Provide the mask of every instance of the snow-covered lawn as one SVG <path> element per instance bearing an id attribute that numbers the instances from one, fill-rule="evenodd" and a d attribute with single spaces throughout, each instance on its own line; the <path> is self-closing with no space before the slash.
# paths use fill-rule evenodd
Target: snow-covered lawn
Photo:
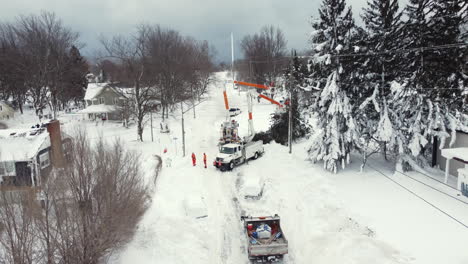
<path id="1" fill-rule="evenodd" d="M 154 117 L 155 141 L 151 142 L 149 122 L 144 133 L 145 142 L 136 142 L 136 128 L 125 129 L 121 124 L 82 122 L 77 115 L 62 115 L 61 119 L 67 132 L 80 126 L 85 127 L 91 137 L 120 138 L 128 147 L 142 152 L 142 161 L 147 171 L 154 167 L 153 154 L 161 155 L 165 163 L 157 182 L 152 205 L 144 217 L 132 242 L 113 257 L 113 263 L 231 263 L 235 264 L 248 263 L 246 245 L 240 217 L 243 213 L 255 216 L 279 214 L 282 219 L 282 227 L 289 242 L 289 252 L 284 263 L 340 264 L 344 263 L 371 264 L 379 263 L 456 264 L 468 264 L 468 229 L 413 194 L 417 195 L 468 225 L 468 210 L 467 199 L 457 196 L 457 192 L 415 173 L 410 175 L 458 199 L 448 196 L 393 171 L 392 166 L 377 158 L 369 160 L 369 166 L 361 172 L 358 158 L 348 169 L 333 175 L 323 169 L 321 164 L 313 164 L 306 160 L 307 141 L 295 144 L 291 156 L 286 147 L 274 143 L 265 145 L 265 156 L 225 173 L 216 170 L 211 164 L 217 152 L 217 142 L 220 135 L 220 125 L 225 116 L 222 92 L 226 75 L 219 73 L 205 101 L 196 108 L 196 119 L 191 111 L 185 114 L 186 146 L 186 157 L 182 157 L 180 115 L 176 113 L 168 119 L 170 134 L 159 134 L 160 116 Z M 241 136 L 247 133 L 247 111 L 245 94 L 229 87 L 228 92 L 231 107 L 239 107 L 243 112 L 234 119 L 239 120 Z M 253 105 L 254 128 L 258 131 L 266 130 L 269 125 L 269 118 L 275 107 L 267 102 Z M 262 198 L 258 200 L 246 200 L 243 196 L 244 185 L 252 175 L 261 177 L 265 185 Z M 202 167 L 202 156 L 205 151 L 208 157 L 208 169 Z M 190 158 L 192 151 L 197 155 L 197 166 L 193 168 Z M 413 192 L 409 192 L 382 175 L 378 170 Z M 166 168 L 169 158 L 172 166 Z M 163 154 L 165 147 L 169 152 Z"/>

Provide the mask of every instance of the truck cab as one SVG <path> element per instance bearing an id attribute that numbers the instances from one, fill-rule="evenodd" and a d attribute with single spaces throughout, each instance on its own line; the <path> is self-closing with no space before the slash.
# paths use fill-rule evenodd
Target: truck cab
<path id="1" fill-rule="evenodd" d="M 234 143 L 230 143 L 220 146 L 219 152 L 216 157 L 214 164 L 217 168 L 226 169 L 231 169 L 236 165 L 242 162 L 243 162 L 243 153 L 242 155 L 243 146 L 240 144 Z"/>

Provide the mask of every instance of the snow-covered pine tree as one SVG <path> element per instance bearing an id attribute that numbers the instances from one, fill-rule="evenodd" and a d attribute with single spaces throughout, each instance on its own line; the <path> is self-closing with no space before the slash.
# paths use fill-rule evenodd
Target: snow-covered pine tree
<path id="1" fill-rule="evenodd" d="M 381 83 L 381 91 L 388 93 L 389 89 L 384 89 L 386 80 L 393 80 L 396 74 L 396 69 L 398 66 L 400 60 L 397 53 L 393 52 L 387 53 L 384 52 L 395 50 L 401 47 L 401 19 L 402 13 L 399 9 L 398 0 L 368 0 L 368 7 L 364 9 L 364 13 L 362 17 L 368 32 L 368 37 L 367 42 L 369 51 L 378 53 L 382 53 L 372 57 L 371 61 L 367 64 L 367 68 L 372 74 L 374 78 L 373 83 Z"/>
<path id="2" fill-rule="evenodd" d="M 461 47 L 439 49 L 429 52 L 426 60 L 430 70 L 430 79 L 432 86 L 428 86 L 436 88 L 431 94 L 431 98 L 439 98 L 446 103 L 449 108 L 454 110 L 461 108 L 461 100 L 457 99 L 461 96 L 462 91 L 462 86 L 466 87 L 468 84 L 468 79 L 463 74 L 463 69 L 468 53 L 468 46 L 459 46 Z M 440 46 L 454 44 L 458 44 L 462 42 L 462 36 L 461 27 L 468 14 L 468 2 L 465 0 L 434 0 L 434 14 L 430 26 L 436 34 L 431 35 L 430 43 L 434 46 Z M 445 88 L 461 88 L 457 90 L 443 89 Z"/>
<path id="3" fill-rule="evenodd" d="M 286 79 L 285 88 L 289 96 L 290 103 L 284 107 L 286 107 L 286 111 L 279 112 L 272 115 L 272 123 L 269 131 L 273 139 L 277 142 L 284 145 L 288 142 L 289 108 L 291 106 L 292 114 L 292 139 L 294 140 L 305 137 L 309 132 L 309 128 L 307 118 L 305 111 L 308 107 L 306 98 L 308 91 L 304 90 L 309 87 L 307 77 L 309 73 L 307 66 L 302 63 L 295 53 L 295 55 L 292 62 L 286 70 L 284 78 Z"/>
<path id="4" fill-rule="evenodd" d="M 406 9 L 406 13 L 408 19 L 404 26 L 405 44 L 405 49 L 415 49 L 415 51 L 407 53 L 404 58 L 408 65 L 402 75 L 406 77 L 406 82 L 418 88 L 420 93 L 424 93 L 432 100 L 449 100 L 442 105 L 454 106 L 452 108 L 460 108 L 461 106 L 457 98 L 461 96 L 462 90 L 468 83 L 468 79 L 463 74 L 463 68 L 465 63 L 468 48 L 466 46 L 454 47 L 445 47 L 463 42 L 462 35 L 460 30 L 468 13 L 467 8 L 467 2 L 463 0 L 411 0 Z M 462 88 L 458 90 L 451 88 Z"/>
<path id="5" fill-rule="evenodd" d="M 339 166 L 344 169 L 346 165 L 350 160 L 350 153 L 353 148 L 354 143 L 358 138 L 355 128 L 355 122 L 352 113 L 352 106 L 345 91 L 341 89 L 337 79 L 339 73 L 335 71 L 330 74 L 325 87 L 322 91 L 319 99 L 316 103 L 315 111 L 318 111 L 317 121 L 318 127 L 314 136 L 308 153 L 311 160 L 315 162 L 322 160 L 324 163 L 324 168 L 336 173 Z"/>
<path id="6" fill-rule="evenodd" d="M 453 131 L 462 125 L 459 110 L 463 111 L 463 92 L 466 88 L 468 79 L 464 73 L 463 65 L 467 47 L 453 47 L 463 41 L 460 32 L 460 26 L 466 14 L 467 1 L 451 0 L 411 0 L 406 9 L 408 19 L 404 26 L 405 44 L 405 49 L 414 49 L 414 52 L 405 52 L 404 60 L 408 65 L 400 75 L 402 85 L 394 85 L 399 89 L 393 89 L 392 95 L 388 97 L 389 107 L 394 114 L 389 117 L 398 129 L 396 141 L 402 144 L 399 148 L 400 158 L 404 165 L 422 165 L 427 162 L 423 159 L 423 154 L 430 154 L 432 145 L 427 143 L 432 141 L 436 136 L 443 146 L 449 131 Z M 403 104 L 397 100 L 402 100 L 407 102 Z"/>
<path id="7" fill-rule="evenodd" d="M 317 120 L 316 134 L 311 140 L 311 145 L 309 151 L 309 158 L 313 161 L 323 161 L 325 169 L 336 172 L 340 165 L 343 169 L 349 161 L 349 155 L 358 137 L 355 128 L 355 122 L 352 114 L 353 106 L 348 96 L 351 87 L 340 79 L 346 80 L 350 73 L 349 60 L 341 61 L 338 55 L 342 53 L 349 53 L 353 52 L 351 40 L 355 27 L 350 6 L 346 7 L 346 0 L 323 0 L 319 10 L 320 18 L 312 23 L 313 30 L 312 37 L 312 47 L 316 53 L 313 62 L 321 67 L 314 67 L 317 71 L 312 74 L 313 81 L 320 85 L 326 77 L 326 83 L 312 109 Z"/>
<path id="8" fill-rule="evenodd" d="M 360 91 L 359 95 L 355 97 L 359 106 L 358 116 L 356 117 L 358 129 L 361 136 L 361 144 L 358 144 L 358 149 L 363 155 L 365 161 L 370 154 L 377 152 L 380 145 L 380 150 L 386 156 L 386 144 L 388 141 L 388 137 L 381 137 L 375 136 L 387 132 L 378 130 L 383 129 L 382 124 L 388 124 L 387 112 L 380 110 L 385 108 L 384 103 L 384 98 L 390 93 L 389 84 L 398 74 L 399 67 L 401 63 L 401 56 L 393 51 L 401 47 L 401 18 L 402 14 L 399 9 L 398 0 L 369 0 L 367 9 L 365 7 L 362 17 L 367 30 L 367 36 L 366 43 L 369 52 L 378 54 L 372 56 L 368 56 L 366 62 L 362 67 L 366 73 L 361 83 Z"/>

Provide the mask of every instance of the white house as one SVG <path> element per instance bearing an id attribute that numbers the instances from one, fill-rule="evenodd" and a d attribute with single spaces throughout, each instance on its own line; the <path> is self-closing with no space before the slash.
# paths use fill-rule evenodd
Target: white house
<path id="1" fill-rule="evenodd" d="M 8 104 L 3 101 L 0 101 L 0 120 L 6 120 L 10 119 L 14 117 L 14 112 L 15 112 L 13 108 L 8 105 Z"/>
<path id="2" fill-rule="evenodd" d="M 79 112 L 87 115 L 89 119 L 96 120 L 96 119 L 113 120 L 122 120 L 122 104 L 125 99 L 124 95 L 116 89 L 111 86 L 107 83 L 88 83 L 84 99 L 86 103 L 86 108 Z"/>

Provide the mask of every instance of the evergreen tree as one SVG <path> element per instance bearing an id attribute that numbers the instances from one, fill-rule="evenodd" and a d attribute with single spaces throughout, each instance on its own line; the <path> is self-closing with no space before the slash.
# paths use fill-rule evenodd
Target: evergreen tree
<path id="1" fill-rule="evenodd" d="M 352 16 L 352 12 L 350 7 L 346 8 L 346 0 L 323 0 L 319 13 L 320 18 L 312 23 L 313 32 L 312 33 L 312 47 L 315 52 L 314 61 L 318 67 L 314 67 L 315 70 L 312 77 L 317 80 L 325 82 L 332 71 L 338 70 L 340 74 L 344 72 L 343 63 L 335 55 L 342 53 L 347 53 L 351 51 L 352 47 L 350 41 L 350 37 L 354 28 L 354 20 Z"/>
<path id="2" fill-rule="evenodd" d="M 290 66 L 285 70 L 286 88 L 289 96 L 287 105 L 285 105 L 287 111 L 283 111 L 273 114 L 272 119 L 272 124 L 270 128 L 270 132 L 273 139 L 277 142 L 284 145 L 288 143 L 289 110 L 292 110 L 292 140 L 294 140 L 305 137 L 309 132 L 309 125 L 308 127 L 306 116 L 304 112 L 307 107 L 307 102 L 304 100 L 306 91 L 303 89 L 308 86 L 306 77 L 309 75 L 307 67 L 303 65 L 297 56 L 295 55 Z"/>
<path id="3" fill-rule="evenodd" d="M 61 101 L 64 106 L 69 102 L 74 100 L 75 104 L 83 99 L 84 93 L 87 83 L 86 75 L 88 72 L 88 65 L 85 59 L 81 55 L 78 49 L 74 46 L 72 46 L 67 57 L 65 66 L 64 73 L 61 95 Z"/>
<path id="4" fill-rule="evenodd" d="M 372 82 L 381 84 L 382 92 L 385 85 L 386 80 L 393 80 L 396 74 L 395 68 L 396 69 L 400 58 L 397 57 L 398 53 L 391 52 L 389 53 L 384 53 L 386 52 L 395 50 L 401 46 L 401 17 L 402 13 L 399 10 L 398 0 L 370 0 L 368 3 L 368 7 L 364 9 L 364 13 L 362 17 L 368 31 L 368 36 L 367 43 L 369 51 L 381 54 L 374 56 L 370 62 L 366 65 L 366 69 L 371 73 L 373 78 Z"/>
<path id="5" fill-rule="evenodd" d="M 437 98 L 444 101 L 449 108 L 453 110 L 459 109 L 462 105 L 460 100 L 462 91 L 462 86 L 466 87 L 468 84 L 468 78 L 462 74 L 466 58 L 468 47 L 453 48 L 439 49 L 430 52 L 425 60 L 429 70 L 431 86 L 424 85 L 423 88 L 430 87 L 438 88 L 431 91 L 431 98 Z M 435 34 L 430 35 L 430 44 L 434 46 L 440 46 L 460 43 L 462 38 L 461 29 L 464 19 L 466 20 L 468 4 L 465 0 L 434 0 L 434 16 L 431 21 L 431 26 Z M 457 90 L 449 90 L 445 88 L 461 88 Z"/>
<path id="6" fill-rule="evenodd" d="M 416 50 L 407 54 L 404 59 L 408 65 L 406 68 L 405 81 L 419 89 L 417 93 L 422 93 L 432 101 L 437 100 L 446 101 L 442 104 L 448 106 L 453 110 L 461 107 L 460 99 L 463 88 L 460 86 L 467 86 L 468 80 L 463 75 L 463 68 L 465 63 L 467 52 L 467 47 L 444 47 L 444 46 L 457 44 L 463 41 L 461 31 L 462 24 L 467 15 L 466 7 L 467 5 L 466 1 L 460 0 L 411 0 L 406 9 L 408 20 L 405 24 L 404 28 L 405 38 L 405 48 Z M 460 90 L 446 88 L 462 88 Z"/>
<path id="7" fill-rule="evenodd" d="M 341 61 L 339 55 L 343 53 L 352 53 L 354 48 L 352 40 L 355 27 L 350 6 L 347 9 L 345 0 L 323 0 L 319 13 L 321 18 L 312 24 L 313 30 L 312 39 L 313 47 L 316 52 L 314 60 L 316 72 L 310 76 L 320 84 L 327 75 L 326 84 L 313 107 L 317 120 L 317 134 L 313 137 L 309 151 L 309 158 L 313 161 L 323 161 L 325 169 L 336 172 L 340 163 L 343 169 L 349 160 L 349 155 L 354 146 L 354 142 L 358 140 L 354 118 L 352 114 L 354 107 L 348 96 L 352 87 L 346 81 L 352 74 L 352 70 L 350 60 Z"/>
<path id="8" fill-rule="evenodd" d="M 397 128 L 394 149 L 399 155 L 400 161 L 405 167 L 425 164 L 424 155 L 429 156 L 432 145 L 428 144 L 434 137 L 438 137 L 442 146 L 449 135 L 448 131 L 455 131 L 461 124 L 460 111 L 468 111 L 463 109 L 463 92 L 467 86 L 467 79 L 463 69 L 466 57 L 466 47 L 457 46 L 462 40 L 460 27 L 466 14 L 463 10 L 467 5 L 465 1 L 453 0 L 411 0 L 406 9 L 408 20 L 404 25 L 405 47 L 414 51 L 405 53 L 404 61 L 407 63 L 406 72 L 402 72 L 400 84 L 394 86 L 392 94 L 388 96 L 389 107 L 392 113 L 390 118 Z"/>
<path id="9" fill-rule="evenodd" d="M 384 105 L 384 99 L 389 93 L 389 87 L 388 83 L 398 76 L 399 72 L 401 57 L 394 51 L 401 47 L 401 18 L 402 14 L 399 10 L 398 0 L 369 0 L 367 9 L 366 7 L 362 16 L 367 30 L 366 43 L 369 52 L 379 54 L 369 57 L 362 67 L 366 73 L 364 78 L 362 78 L 360 93 L 355 97 L 359 106 L 359 114 L 357 118 L 357 123 L 358 129 L 362 138 L 362 144 L 358 144 L 358 148 L 364 157 L 364 163 L 368 156 L 377 151 L 373 142 L 378 141 L 381 150 L 386 156 L 386 147 L 387 137 L 375 137 L 376 133 L 381 133 L 382 125 L 386 119 L 387 115 L 387 111 L 380 111 L 387 108 Z"/>
<path id="10" fill-rule="evenodd" d="M 338 74 L 335 70 L 328 78 L 327 84 L 321 93 L 315 107 L 319 114 L 317 122 L 318 126 L 317 134 L 313 138 L 311 146 L 308 152 L 312 161 L 317 161 L 322 160 L 324 163 L 324 168 L 336 173 L 339 165 L 344 169 L 350 158 L 350 153 L 353 147 L 354 142 L 358 141 L 358 136 L 355 129 L 355 122 L 352 113 L 352 106 L 345 91 L 340 88 L 337 78 Z"/>

